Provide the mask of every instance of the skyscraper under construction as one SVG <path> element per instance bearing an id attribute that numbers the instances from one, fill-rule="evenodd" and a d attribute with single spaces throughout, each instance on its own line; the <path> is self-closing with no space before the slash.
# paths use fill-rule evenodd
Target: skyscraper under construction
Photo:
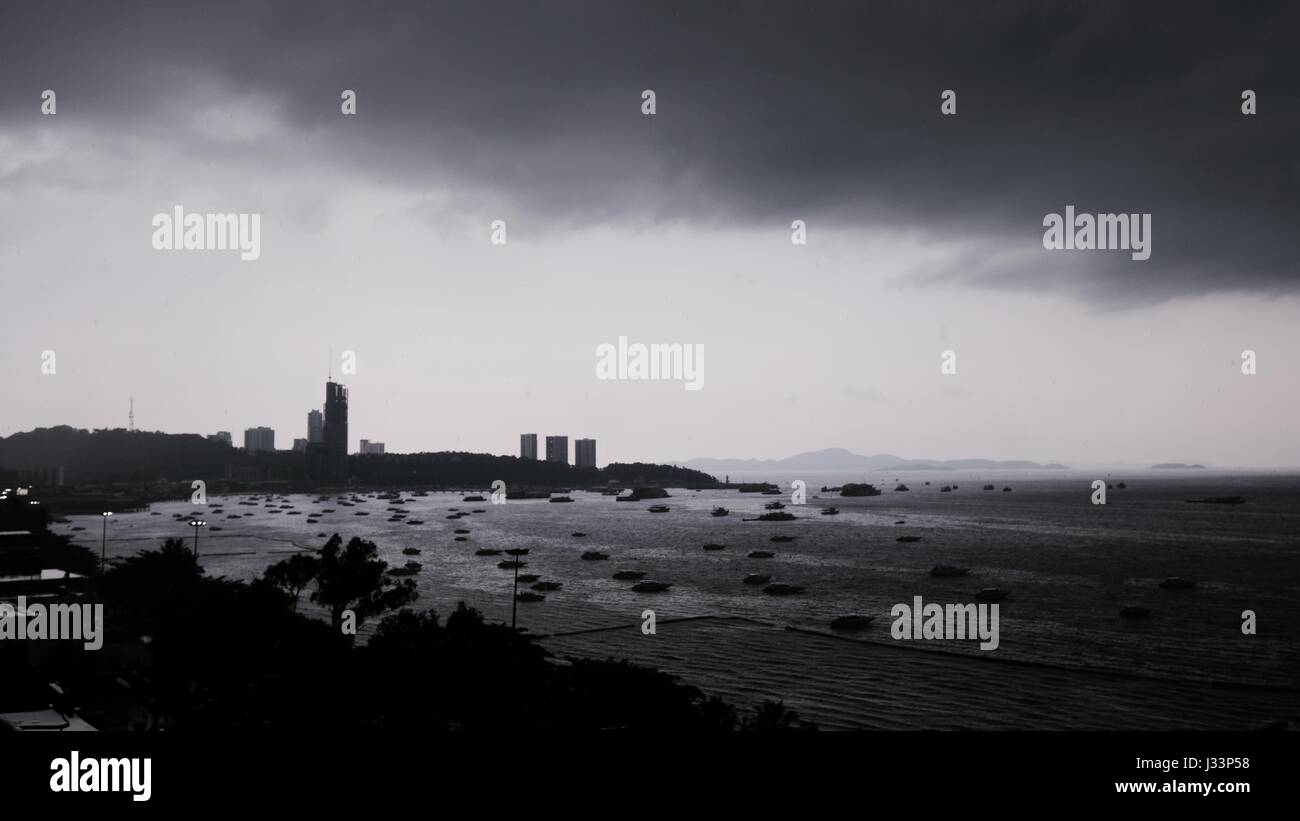
<path id="1" fill-rule="evenodd" d="M 324 437 L 326 448 L 326 478 L 330 481 L 340 482 L 347 480 L 348 414 L 348 392 L 346 386 L 327 380 L 324 410 Z"/>

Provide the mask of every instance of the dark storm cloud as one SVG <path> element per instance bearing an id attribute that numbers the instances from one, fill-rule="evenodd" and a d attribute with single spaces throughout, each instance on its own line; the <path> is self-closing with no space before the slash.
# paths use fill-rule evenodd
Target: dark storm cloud
<path id="1" fill-rule="evenodd" d="M 685 221 L 702 226 L 765 226 L 781 232 L 797 217 L 812 227 L 917 229 L 928 239 L 968 242 L 972 257 L 916 271 L 917 281 L 956 280 L 993 288 L 1063 288 L 1098 302 L 1122 304 L 1228 289 L 1286 293 L 1300 285 L 1300 176 L 1296 33 L 1300 7 L 1286 4 L 1094 3 L 637 3 L 619 2 L 7 4 L 0 13 L 5 75 L 0 87 L 0 129 L 32 118 L 40 88 L 60 89 L 60 113 L 101 127 L 147 131 L 179 108 L 223 103 L 198 90 L 208 77 L 235 91 L 280 99 L 292 129 L 266 142 L 305 141 L 328 148 L 336 163 L 414 190 L 438 184 L 507 200 L 514 219 L 545 228 L 608 221 Z M 1042 217 L 1069 204 L 1084 212 L 1151 212 L 1154 232 L 1152 260 L 1134 263 L 1125 253 L 1042 252 Z M 342 119 L 337 108 L 343 87 L 359 93 L 359 117 Z M 958 91 L 958 116 L 939 116 L 939 93 L 948 87 Z M 1240 93 L 1246 87 L 1259 93 L 1259 115 L 1241 116 Z M 658 93 L 658 113 L 651 121 L 638 110 L 645 87 Z"/>

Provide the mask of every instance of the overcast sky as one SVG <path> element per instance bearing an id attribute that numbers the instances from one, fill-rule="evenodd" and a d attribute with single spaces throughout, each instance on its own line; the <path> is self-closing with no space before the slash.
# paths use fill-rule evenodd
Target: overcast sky
<path id="1" fill-rule="evenodd" d="M 828 446 L 931 458 L 983 457 L 1086 462 L 1196 461 L 1224 466 L 1300 466 L 1300 97 L 1300 8 L 1293 4 L 536 2 L 62 3 L 45 0 L 0 5 L 0 435 L 58 423 L 90 428 L 125 426 L 132 396 L 140 429 L 206 433 L 272 425 L 280 448 L 305 435 L 306 411 L 321 405 L 331 352 L 355 351 L 350 437 L 385 441 L 390 451 L 458 449 L 514 454 L 521 431 L 597 438 L 600 462 L 723 456 L 770 458 Z M 153 250 L 151 218 L 178 205 L 192 212 L 262 213 L 261 259 L 243 263 L 236 252 Z M 1151 213 L 1151 259 L 1134 262 L 1126 252 L 1044 250 L 1043 217 L 1069 205 L 1083 212 Z M 595 348 L 623 335 L 635 342 L 704 344 L 704 386 L 595 379 Z M 357 91 L 357 116 L 340 113 L 341 90 Z M 940 114 L 942 90 L 957 91 L 957 115 Z M 1241 114 L 1242 89 L 1258 93 L 1258 114 Z M 507 222 L 507 245 L 490 243 L 492 220 Z M 808 245 L 790 243 L 794 219 L 807 222 Z M 43 90 L 57 92 L 57 114 L 41 115 Z M 942 351 L 956 352 L 957 374 L 940 374 Z M 643 89 L 656 91 L 656 115 L 641 114 Z M 1255 376 L 1240 373 L 1244 349 L 1259 357 Z M 41 374 L 43 350 L 57 353 L 57 374 Z"/>

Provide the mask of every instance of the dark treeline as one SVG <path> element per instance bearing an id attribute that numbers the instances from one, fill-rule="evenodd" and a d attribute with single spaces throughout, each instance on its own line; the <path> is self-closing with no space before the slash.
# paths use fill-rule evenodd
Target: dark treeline
<path id="1" fill-rule="evenodd" d="M 313 478 L 307 454 L 285 451 L 250 453 L 198 435 L 118 430 L 87 431 L 61 426 L 14 434 L 0 440 L 0 480 L 16 483 L 22 481 L 49 487 L 61 479 L 67 486 L 114 483 L 187 482 L 197 479 L 214 482 L 293 481 L 311 485 Z M 442 452 L 409 454 L 352 455 L 347 459 L 351 482 L 366 485 L 412 485 L 488 488 L 496 479 L 515 485 L 553 487 L 588 487 L 616 482 L 626 484 L 669 484 L 702 488 L 716 483 L 713 477 L 697 471 L 658 464 L 613 464 L 601 469 L 581 469 L 567 465 L 486 454 Z"/>

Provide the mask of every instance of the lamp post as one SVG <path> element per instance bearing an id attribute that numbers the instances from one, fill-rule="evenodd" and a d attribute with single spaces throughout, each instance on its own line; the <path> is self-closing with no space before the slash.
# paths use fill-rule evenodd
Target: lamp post
<path id="1" fill-rule="evenodd" d="M 198 546 L 199 528 L 206 525 L 206 521 L 197 519 L 189 521 L 189 523 L 194 529 L 194 555 L 197 563 L 199 555 Z"/>
<path id="2" fill-rule="evenodd" d="M 106 531 L 108 519 L 114 514 L 110 511 L 105 511 L 101 513 L 103 521 L 101 547 L 101 575 L 104 574 L 106 557 Z"/>
<path id="3" fill-rule="evenodd" d="M 530 549 L 516 548 L 505 550 L 506 554 L 513 557 L 513 563 L 514 577 L 512 597 L 512 621 L 511 625 L 512 631 L 516 629 L 517 620 L 518 584 L 518 570 L 522 563 L 520 557 L 528 554 Z"/>

